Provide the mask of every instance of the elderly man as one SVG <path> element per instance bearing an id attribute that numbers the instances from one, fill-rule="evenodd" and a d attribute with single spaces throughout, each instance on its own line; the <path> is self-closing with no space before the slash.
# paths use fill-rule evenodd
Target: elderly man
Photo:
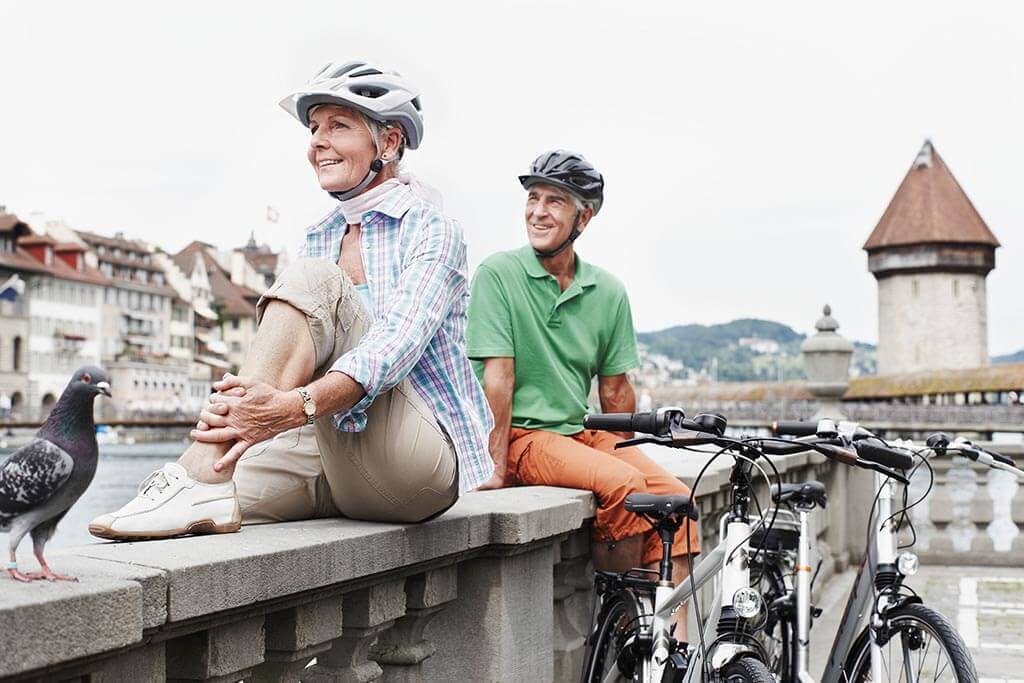
<path id="1" fill-rule="evenodd" d="M 603 204 L 603 176 L 579 154 L 560 150 L 541 154 L 520 181 L 527 193 L 525 219 L 529 246 L 491 256 L 481 264 L 473 279 L 466 353 L 479 363 L 477 369 L 496 422 L 488 443 L 496 472 L 481 488 L 521 485 L 565 486 L 593 491 L 598 500 L 592 550 L 596 568 L 621 571 L 641 564 L 656 569 L 662 552 L 658 536 L 643 519 L 624 510 L 623 501 L 629 493 L 688 494 L 690 490 L 636 448 L 613 449 L 624 436 L 582 429 L 592 381 L 596 375 L 602 412 L 635 412 L 636 397 L 626 373 L 639 365 L 629 300 L 623 285 L 609 273 L 577 257 L 573 245 Z M 673 579 L 680 582 L 688 573 L 687 553 L 699 550 L 695 526 L 689 525 L 680 530 L 675 543 Z M 685 640 L 684 618 L 676 635 Z"/>

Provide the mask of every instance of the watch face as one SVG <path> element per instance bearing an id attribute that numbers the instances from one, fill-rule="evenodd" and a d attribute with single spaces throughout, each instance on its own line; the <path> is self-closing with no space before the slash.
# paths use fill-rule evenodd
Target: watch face
<path id="1" fill-rule="evenodd" d="M 311 401 L 304 403 L 303 409 L 305 414 L 308 416 L 312 416 L 315 415 L 316 409 L 315 404 Z"/>

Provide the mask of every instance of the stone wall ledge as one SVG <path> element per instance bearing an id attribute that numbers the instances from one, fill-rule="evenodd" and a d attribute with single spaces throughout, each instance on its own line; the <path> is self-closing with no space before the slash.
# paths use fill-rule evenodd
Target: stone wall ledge
<path id="1" fill-rule="evenodd" d="M 522 487 L 465 494 L 455 507 L 436 520 L 417 525 L 382 524 L 345 519 L 325 519 L 244 527 L 239 533 L 131 543 L 98 543 L 51 552 L 49 559 L 56 570 L 80 576 L 80 583 L 17 583 L 0 577 L 0 676 L 23 680 L 78 671 L 89 662 L 160 647 L 170 639 L 313 602 L 331 599 L 390 579 L 397 580 L 478 557 L 515 554 L 554 544 L 553 562 L 559 563 L 559 541 L 580 530 L 593 515 L 594 501 L 590 492 L 548 487 Z M 691 483 L 708 457 L 653 447 L 647 452 L 685 482 Z M 728 483 L 729 458 L 722 458 L 708 469 L 699 492 L 720 492 Z M 774 459 L 780 472 L 791 471 L 790 479 L 817 462 L 817 456 L 797 455 Z M 713 512 L 702 504 L 702 515 Z"/>

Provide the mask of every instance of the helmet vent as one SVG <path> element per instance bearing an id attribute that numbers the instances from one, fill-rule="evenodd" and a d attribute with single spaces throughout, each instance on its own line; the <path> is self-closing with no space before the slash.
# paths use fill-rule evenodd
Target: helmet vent
<path id="1" fill-rule="evenodd" d="M 372 98 L 377 98 L 387 94 L 388 91 L 384 88 L 364 85 L 360 85 L 359 87 L 349 88 L 350 92 L 363 97 Z"/>
<path id="2" fill-rule="evenodd" d="M 336 69 L 328 78 L 338 78 L 353 70 L 366 65 L 358 63 L 347 63 Z M 324 70 L 326 70 L 326 66 Z"/>
<path id="3" fill-rule="evenodd" d="M 348 75 L 351 77 L 360 77 L 374 75 L 382 75 L 382 71 L 372 68 L 365 68 L 358 71 L 353 71 Z"/>

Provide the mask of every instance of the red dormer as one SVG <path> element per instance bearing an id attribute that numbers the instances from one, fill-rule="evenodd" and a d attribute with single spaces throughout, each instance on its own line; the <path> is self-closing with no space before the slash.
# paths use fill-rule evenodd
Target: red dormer
<path id="1" fill-rule="evenodd" d="M 47 266 L 52 266 L 54 255 L 54 247 L 57 243 L 53 238 L 43 235 L 29 235 L 18 240 L 18 246 L 22 248 L 38 261 Z"/>
<path id="2" fill-rule="evenodd" d="M 58 243 L 54 248 L 57 257 L 78 272 L 83 272 L 85 268 L 85 248 L 77 244 L 69 242 Z"/>

